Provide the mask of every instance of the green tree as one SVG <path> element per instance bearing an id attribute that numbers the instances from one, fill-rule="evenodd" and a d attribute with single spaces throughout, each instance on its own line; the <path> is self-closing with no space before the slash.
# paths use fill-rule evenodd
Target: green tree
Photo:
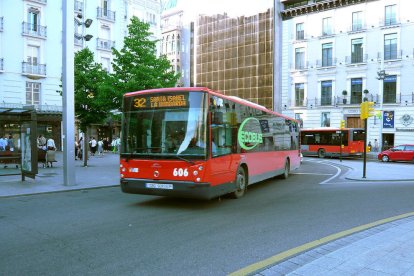
<path id="1" fill-rule="evenodd" d="M 98 124 L 104 121 L 113 105 L 113 91 L 110 85 L 110 77 L 106 70 L 103 69 L 101 64 L 95 62 L 93 53 L 87 48 L 75 53 L 75 75 L 74 84 L 75 90 L 74 94 L 75 102 L 75 114 L 80 123 L 81 130 L 85 132 L 87 127 L 91 124 Z"/>
<path id="2" fill-rule="evenodd" d="M 174 87 L 179 79 L 180 75 L 176 73 L 171 69 L 171 65 L 168 59 L 164 56 L 157 57 L 156 50 L 157 41 L 150 40 L 149 24 L 140 21 L 137 17 L 133 17 L 128 27 L 128 34 L 124 39 L 124 47 L 119 51 L 113 48 L 112 50 L 114 57 L 113 64 L 113 82 L 116 92 L 117 102 L 119 109 L 123 93 L 153 88 L 170 87 Z"/>
<path id="3" fill-rule="evenodd" d="M 84 149 L 88 149 L 87 141 L 89 141 L 88 136 L 88 126 L 92 124 L 100 124 L 107 118 L 109 111 L 113 105 L 113 90 L 110 84 L 111 79 L 107 71 L 103 69 L 101 64 L 94 61 L 94 54 L 87 48 L 75 53 L 75 58 L 74 62 L 75 70 L 74 82 L 75 114 L 80 124 L 80 129 L 84 132 L 83 147 Z M 84 150 L 83 156 L 84 166 L 87 166 L 88 154 L 88 150 Z"/>

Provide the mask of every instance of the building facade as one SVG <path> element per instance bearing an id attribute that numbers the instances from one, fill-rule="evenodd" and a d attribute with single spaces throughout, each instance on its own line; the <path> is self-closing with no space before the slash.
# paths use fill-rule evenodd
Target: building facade
<path id="1" fill-rule="evenodd" d="M 340 127 L 340 120 L 345 120 L 347 127 L 364 127 L 360 117 L 360 102 L 365 101 L 375 102 L 376 115 L 367 119 L 368 139 L 373 145 L 376 138 L 380 146 L 385 145 L 391 146 L 406 143 L 414 143 L 414 93 L 412 88 L 414 84 L 414 35 L 414 16 L 411 11 L 414 5 L 411 0 L 354 0 L 304 1 L 281 0 L 281 14 L 283 19 L 282 76 L 282 97 L 283 113 L 302 120 L 304 128 L 329 127 Z"/>
<path id="2" fill-rule="evenodd" d="M 3 110 L 33 106 L 37 113 L 38 132 L 43 134 L 47 137 L 53 137 L 59 148 L 61 144 L 62 114 L 62 98 L 60 94 L 61 87 L 62 63 L 62 1 L 32 0 L 22 0 L 14 1 L 0 0 L 0 106 Z M 74 17 L 74 43 L 75 51 L 87 47 L 94 52 L 95 60 L 103 65 L 110 73 L 112 58 L 111 48 L 121 49 L 123 45 L 123 39 L 127 32 L 127 26 L 132 16 L 137 16 L 151 25 L 151 30 L 154 34 L 154 39 L 160 39 L 160 0 L 74 0 Z M 19 125 L 9 121 L 0 121 L 0 135 L 11 132 L 19 132 Z M 112 132 L 113 125 L 109 121 L 107 126 Z M 95 128 L 97 137 L 100 128 Z"/>
<path id="3" fill-rule="evenodd" d="M 266 11 L 250 16 L 231 17 L 226 14 L 219 14 L 210 16 L 200 15 L 196 24 L 195 41 L 195 78 L 198 86 L 205 86 L 222 92 L 227 95 L 236 96 L 253 102 L 273 110 L 273 35 L 274 31 L 273 24 L 273 8 Z"/>

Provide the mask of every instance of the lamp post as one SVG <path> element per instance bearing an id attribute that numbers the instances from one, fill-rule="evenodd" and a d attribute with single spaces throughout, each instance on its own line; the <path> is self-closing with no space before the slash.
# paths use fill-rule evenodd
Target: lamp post
<path id="1" fill-rule="evenodd" d="M 63 121 L 63 162 L 64 184 L 67 186 L 76 185 L 75 173 L 74 150 L 74 69 L 74 48 L 73 37 L 74 31 L 72 18 L 74 17 L 74 0 L 64 0 L 62 4 L 62 28 L 63 32 L 62 37 L 62 102 L 63 111 L 62 113 Z"/>
<path id="2" fill-rule="evenodd" d="M 380 69 L 377 73 L 377 78 L 379 81 L 379 102 L 380 106 L 379 107 L 381 114 L 379 130 L 379 140 L 378 138 L 379 152 L 383 151 L 382 150 L 382 140 L 383 120 L 383 97 L 384 99 L 383 95 L 384 91 L 383 90 L 384 82 L 383 84 L 384 79 L 388 76 L 383 68 L 384 67 L 383 58 L 381 61 L 381 71 Z"/>

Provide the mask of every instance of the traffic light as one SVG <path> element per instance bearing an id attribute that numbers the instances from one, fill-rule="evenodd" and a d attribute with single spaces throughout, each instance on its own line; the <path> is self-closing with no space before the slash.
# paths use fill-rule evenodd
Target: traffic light
<path id="1" fill-rule="evenodd" d="M 345 128 L 345 120 L 340 120 L 340 127 L 341 129 Z"/>
<path id="2" fill-rule="evenodd" d="M 368 117 L 376 116 L 375 115 L 374 102 L 367 102 L 367 107 Z"/>
<path id="3" fill-rule="evenodd" d="M 363 119 L 367 119 L 369 117 L 368 110 L 368 102 L 362 102 L 360 105 L 360 118 Z"/>

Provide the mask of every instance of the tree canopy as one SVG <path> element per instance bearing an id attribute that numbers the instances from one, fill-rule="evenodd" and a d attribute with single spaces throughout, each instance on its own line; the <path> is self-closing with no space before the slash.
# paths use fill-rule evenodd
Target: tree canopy
<path id="1" fill-rule="evenodd" d="M 128 27 L 128 34 L 124 39 L 124 47 L 119 51 L 113 48 L 112 50 L 114 58 L 112 65 L 114 73 L 112 76 L 114 86 L 119 103 L 124 93 L 129 92 L 147 89 L 166 87 L 174 87 L 179 79 L 179 75 L 172 70 L 169 60 L 164 56 L 157 57 L 157 48 L 156 50 L 157 41 L 150 40 L 149 24 L 140 21 L 137 17 L 133 17 Z"/>
<path id="2" fill-rule="evenodd" d="M 80 122 L 80 126 L 83 131 L 85 131 L 87 126 L 93 123 L 102 123 L 113 106 L 113 91 L 110 85 L 110 77 L 106 70 L 102 68 L 101 64 L 94 61 L 94 54 L 87 48 L 85 48 L 75 53 L 75 77 L 74 81 L 75 87 L 74 95 L 75 99 L 75 113 Z"/>
<path id="3" fill-rule="evenodd" d="M 157 57 L 156 41 L 150 40 L 149 24 L 140 21 L 137 17 L 133 17 L 128 27 L 128 34 L 124 39 L 124 47 L 119 51 L 112 47 L 112 51 L 114 59 L 112 63 L 113 73 L 109 74 L 100 63 L 94 62 L 94 53 L 87 48 L 85 48 L 75 53 L 75 113 L 80 122 L 81 129 L 85 131 L 87 126 L 93 123 L 97 124 L 101 123 L 108 117 L 110 110 L 121 109 L 122 97 L 124 93 L 134 91 L 154 88 L 169 87 L 174 87 L 179 79 L 179 75 L 172 70 L 169 60 L 164 56 Z"/>

